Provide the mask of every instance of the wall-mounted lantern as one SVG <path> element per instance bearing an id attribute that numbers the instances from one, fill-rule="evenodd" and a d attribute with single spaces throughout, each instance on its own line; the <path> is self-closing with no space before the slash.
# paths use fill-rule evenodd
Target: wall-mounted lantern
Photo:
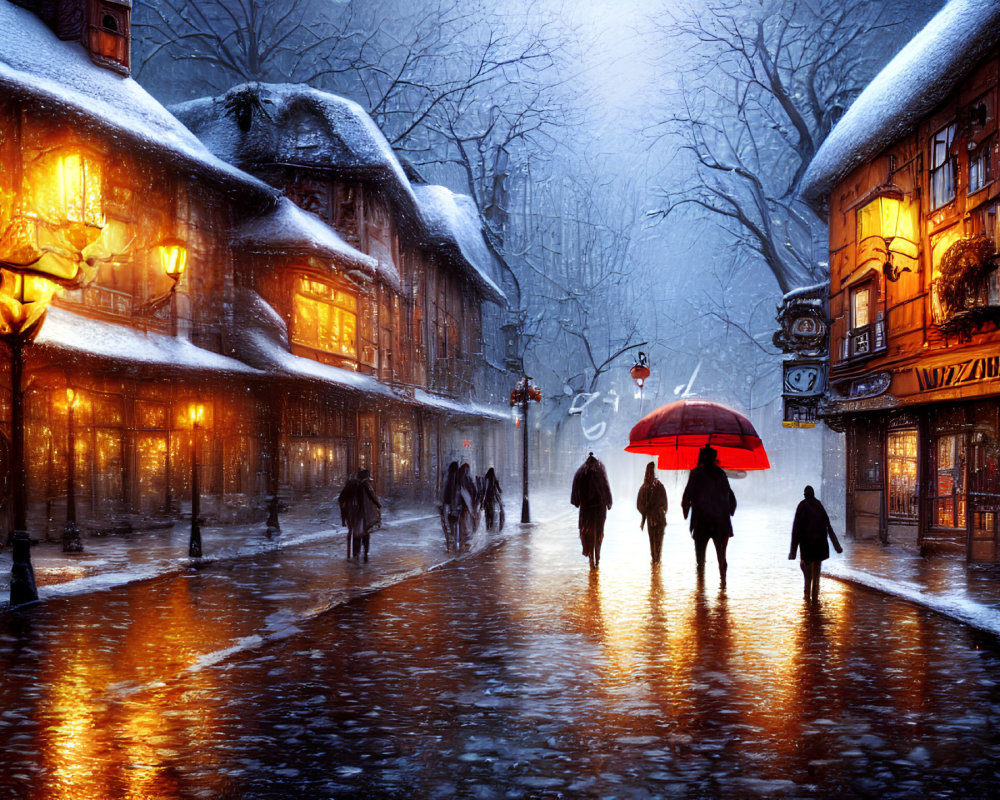
<path id="1" fill-rule="evenodd" d="M 857 260 L 857 267 L 876 257 L 882 261 L 882 272 L 888 281 L 895 282 L 903 272 L 913 272 L 912 267 L 905 263 L 897 263 L 895 256 L 914 261 L 918 255 L 917 237 L 913 203 L 908 202 L 902 190 L 893 184 L 881 184 L 867 196 L 858 207 L 857 216 L 859 252 Z M 876 252 L 868 252 L 873 241 Z"/>

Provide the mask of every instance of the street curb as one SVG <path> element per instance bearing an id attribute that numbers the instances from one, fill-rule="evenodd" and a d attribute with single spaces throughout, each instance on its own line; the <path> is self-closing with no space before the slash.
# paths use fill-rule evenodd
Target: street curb
<path id="1" fill-rule="evenodd" d="M 971 601 L 963 595 L 947 596 L 928 594 L 918 587 L 913 587 L 839 565 L 831 571 L 824 571 L 825 576 L 839 581 L 864 588 L 899 599 L 921 608 L 1000 639 L 1000 610 Z"/>

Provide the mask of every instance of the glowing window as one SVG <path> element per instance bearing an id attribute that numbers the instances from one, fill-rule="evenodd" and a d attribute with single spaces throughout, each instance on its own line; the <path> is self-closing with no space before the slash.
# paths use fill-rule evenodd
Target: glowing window
<path id="1" fill-rule="evenodd" d="M 357 297 L 318 281 L 303 278 L 298 280 L 293 302 L 293 314 L 292 337 L 293 341 L 312 348 L 353 358 L 357 358 Z"/>
<path id="2" fill-rule="evenodd" d="M 851 324 L 852 330 L 866 326 L 870 323 L 870 309 L 871 287 L 867 284 L 852 291 L 851 296 Z"/>
<path id="3" fill-rule="evenodd" d="M 62 150 L 40 156 L 30 169 L 30 191 L 33 196 L 33 210 L 44 219 L 53 223 L 74 222 L 102 228 L 104 222 L 101 162 L 81 153 Z"/>
<path id="4" fill-rule="evenodd" d="M 888 509 L 890 517 L 916 520 L 918 504 L 917 491 L 917 452 L 918 440 L 916 428 L 889 431 L 887 440 L 888 490 Z"/>

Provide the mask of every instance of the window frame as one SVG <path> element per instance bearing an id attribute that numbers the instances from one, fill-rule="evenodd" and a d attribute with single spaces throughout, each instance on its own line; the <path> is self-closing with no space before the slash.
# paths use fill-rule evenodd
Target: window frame
<path id="1" fill-rule="evenodd" d="M 952 152 L 958 127 L 954 121 L 937 130 L 931 137 L 930 144 L 928 179 L 928 195 L 931 211 L 936 210 L 954 201 L 957 194 L 957 160 Z"/>

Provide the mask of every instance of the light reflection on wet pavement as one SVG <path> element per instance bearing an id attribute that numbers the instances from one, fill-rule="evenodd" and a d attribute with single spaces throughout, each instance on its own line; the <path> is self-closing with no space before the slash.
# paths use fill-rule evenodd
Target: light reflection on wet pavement
<path id="1" fill-rule="evenodd" d="M 994 641 L 898 601 L 826 579 L 818 606 L 803 603 L 798 565 L 786 560 L 787 535 L 740 528 L 730 547 L 730 583 L 721 591 L 712 555 L 702 585 L 696 580 L 690 541 L 678 525 L 668 527 L 662 566 L 650 567 L 644 533 L 612 514 L 600 571 L 591 573 L 579 551 L 572 516 L 511 535 L 505 544 L 331 608 L 324 558 L 343 560 L 339 547 L 294 549 L 92 595 L 55 600 L 0 620 L 2 686 L 0 796 L 24 798 L 323 797 L 367 798 L 928 797 L 992 797 L 997 777 L 1000 650 Z"/>

